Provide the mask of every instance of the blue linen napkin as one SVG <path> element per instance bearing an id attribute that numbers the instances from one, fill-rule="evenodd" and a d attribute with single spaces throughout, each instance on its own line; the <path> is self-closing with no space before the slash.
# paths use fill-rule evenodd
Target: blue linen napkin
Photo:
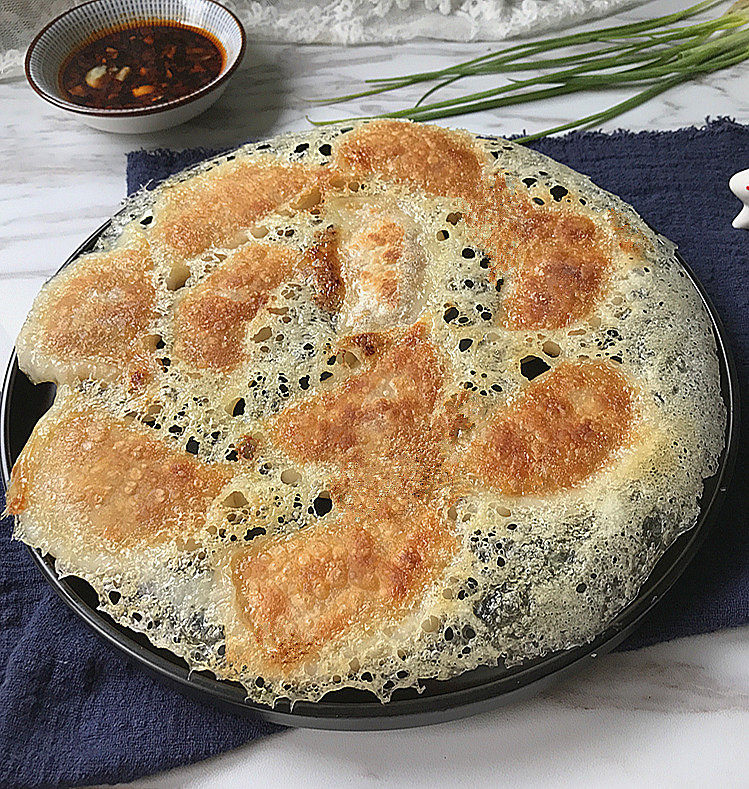
<path id="1" fill-rule="evenodd" d="M 80 622 L 56 596 L 32 562 L 23 545 L 10 540 L 11 524 L 7 518 L 0 528 L 0 785 L 30 787 L 114 783 L 200 760 L 280 729 L 221 711 L 188 699 L 128 662 Z M 535 148 L 591 176 L 596 183 L 630 201 L 646 220 L 676 243 L 704 285 L 722 317 L 737 359 L 742 389 L 746 392 L 749 363 L 749 323 L 746 310 L 749 291 L 749 232 L 733 230 L 730 223 L 740 206 L 726 187 L 732 173 L 749 167 L 749 127 L 723 118 L 698 129 L 630 134 L 575 133 L 534 143 Z M 749 623 L 749 525 L 746 468 L 749 464 L 749 430 L 744 428 L 736 473 L 721 519 L 688 569 L 639 629 L 621 648 L 629 649 L 676 637 Z M 137 152 L 128 155 L 128 192 L 157 181 L 215 152 L 201 149 L 177 153 L 169 151 Z"/>

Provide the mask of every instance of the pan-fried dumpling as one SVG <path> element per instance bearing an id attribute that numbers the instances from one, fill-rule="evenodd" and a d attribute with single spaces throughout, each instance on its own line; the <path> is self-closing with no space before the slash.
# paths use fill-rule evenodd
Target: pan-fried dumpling
<path id="1" fill-rule="evenodd" d="M 651 232 L 630 208 L 565 167 L 513 143 L 404 122 L 378 121 L 247 145 L 133 197 L 95 253 L 76 260 L 43 288 L 18 339 L 19 363 L 34 380 L 59 383 L 55 404 L 38 424 L 13 471 L 7 506 L 16 517 L 16 536 L 56 557 L 58 571 L 83 577 L 97 590 L 102 610 L 198 667 L 243 684 L 254 701 L 313 700 L 340 687 L 366 688 L 386 702 L 397 687 L 414 687 L 423 678 L 446 678 L 481 665 L 511 664 L 590 641 L 630 602 L 666 548 L 696 521 L 703 480 L 715 471 L 726 427 L 714 341 L 708 316 L 667 241 Z"/>
<path id="2" fill-rule="evenodd" d="M 42 521 L 54 555 L 71 566 L 92 550 L 118 555 L 132 548 L 153 547 L 165 542 L 181 543 L 204 530 L 210 506 L 231 477 L 230 466 L 208 465 L 192 455 L 165 444 L 152 430 L 136 421 L 113 418 L 107 410 L 77 402 L 76 396 L 61 394 L 51 412 L 41 421 L 17 462 L 8 495 L 8 509 L 34 521 Z"/>
<path id="3" fill-rule="evenodd" d="M 140 238 L 128 245 L 81 258 L 74 269 L 66 269 L 46 284 L 34 303 L 33 311 L 22 330 L 16 344 L 20 365 L 34 381 L 51 380 L 63 384 L 89 375 L 103 380 L 119 378 L 125 372 L 136 373 L 139 357 L 149 356 L 155 347 L 151 329 L 156 319 L 156 294 L 152 276 L 153 266 L 147 243 Z"/>

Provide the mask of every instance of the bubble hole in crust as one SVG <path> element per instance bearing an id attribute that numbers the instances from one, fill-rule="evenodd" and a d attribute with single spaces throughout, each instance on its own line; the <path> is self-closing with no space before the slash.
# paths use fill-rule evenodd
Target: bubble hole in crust
<path id="1" fill-rule="evenodd" d="M 60 383 L 55 405 L 39 424 L 14 468 L 7 506 L 16 516 L 16 536 L 56 557 L 58 571 L 84 577 L 98 593 L 103 611 L 199 668 L 242 683 L 255 701 L 314 699 L 343 686 L 369 689 L 382 700 L 424 678 L 447 678 L 480 665 L 508 665 L 592 640 L 631 599 L 672 540 L 695 523 L 703 479 L 715 470 L 725 423 L 712 330 L 698 296 L 683 276 L 670 243 L 651 232 L 629 207 L 572 171 L 521 146 L 428 126 L 384 121 L 278 138 L 221 155 L 132 198 L 93 254 L 80 258 L 43 288 L 19 337 L 19 362 L 35 379 Z"/>

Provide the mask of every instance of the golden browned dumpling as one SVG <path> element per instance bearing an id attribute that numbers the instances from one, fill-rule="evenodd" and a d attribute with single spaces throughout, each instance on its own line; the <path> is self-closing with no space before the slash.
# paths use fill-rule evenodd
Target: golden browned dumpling
<path id="1" fill-rule="evenodd" d="M 32 313 L 24 325 L 16 344 L 22 367 L 33 380 L 69 383 L 90 376 L 103 380 L 120 378 L 126 372 L 135 373 L 139 359 L 144 365 L 154 348 L 153 337 L 148 331 L 156 316 L 156 292 L 153 281 L 153 266 L 148 245 L 143 239 L 137 237 L 128 244 L 104 252 L 88 256 L 74 268 L 66 269 L 46 285 L 35 301 Z"/>
<path id="2" fill-rule="evenodd" d="M 714 472 L 723 441 L 725 415 L 711 325 L 669 242 L 651 232 L 630 208 L 565 167 L 510 142 L 397 121 L 379 121 L 249 145 L 212 160 L 132 199 L 96 252 L 80 258 L 44 286 L 18 339 L 19 364 L 34 380 L 58 383 L 56 402 L 38 424 L 13 471 L 7 506 L 16 517 L 16 536 L 56 557 L 58 571 L 83 577 L 97 590 L 103 610 L 198 667 L 242 683 L 255 701 L 319 699 L 326 691 L 348 686 L 371 689 L 381 700 L 423 678 L 446 678 L 480 665 L 510 664 L 592 640 L 632 598 L 667 547 L 696 521 L 703 479 Z"/>

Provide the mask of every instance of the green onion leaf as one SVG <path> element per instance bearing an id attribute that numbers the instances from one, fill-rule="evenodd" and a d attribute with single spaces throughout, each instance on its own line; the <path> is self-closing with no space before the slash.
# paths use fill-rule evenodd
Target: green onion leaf
<path id="1" fill-rule="evenodd" d="M 685 24 L 686 20 L 715 7 L 722 0 L 705 0 L 681 11 L 644 21 L 549 38 L 540 41 L 515 45 L 438 70 L 393 77 L 366 80 L 368 87 L 358 92 L 317 102 L 326 104 L 359 98 L 426 82 L 435 82 L 411 107 L 366 118 L 385 117 L 427 121 L 581 92 L 615 88 L 638 88 L 631 97 L 593 114 L 522 138 L 527 141 L 570 129 L 595 127 L 645 102 L 671 88 L 699 76 L 738 64 L 749 58 L 749 0 L 739 0 L 722 15 L 713 19 Z M 438 91 L 469 77 L 533 71 L 537 75 L 521 79 L 506 76 L 504 82 L 488 89 L 438 101 L 426 102 Z M 342 120 L 309 121 L 317 126 L 337 123 Z"/>

